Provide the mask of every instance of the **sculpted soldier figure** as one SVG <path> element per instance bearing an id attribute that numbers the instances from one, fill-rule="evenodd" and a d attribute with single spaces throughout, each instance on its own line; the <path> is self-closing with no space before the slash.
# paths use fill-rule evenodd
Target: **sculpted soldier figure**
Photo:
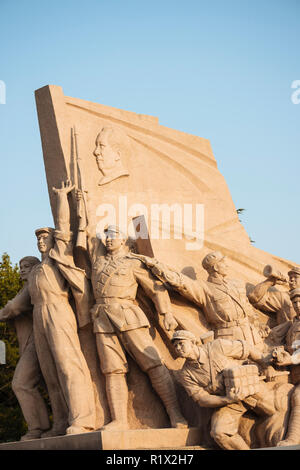
<path id="1" fill-rule="evenodd" d="M 216 338 L 225 338 L 246 340 L 251 345 L 255 345 L 260 348 L 264 347 L 262 339 L 264 332 L 260 330 L 248 320 L 255 319 L 255 313 L 247 297 L 244 283 L 240 281 L 232 280 L 227 279 L 228 268 L 226 258 L 219 251 L 208 253 L 202 261 L 202 265 L 209 275 L 207 281 L 197 280 L 192 280 L 187 276 L 174 270 L 152 258 L 144 258 L 147 265 L 151 268 L 152 272 L 162 280 L 177 290 L 180 294 L 189 299 L 201 307 L 207 320 L 214 331 Z"/>
<path id="2" fill-rule="evenodd" d="M 50 428 L 47 409 L 38 387 L 41 381 L 41 372 L 37 356 L 34 342 L 33 331 L 32 306 L 28 303 L 28 295 L 25 285 L 15 297 L 7 303 L 5 307 L 0 310 L 0 321 L 14 320 L 19 346 L 19 350 L 20 358 L 15 370 L 12 382 L 12 388 L 18 400 L 28 427 L 28 431 L 25 435 L 21 437 L 21 441 L 40 438 L 43 433 Z M 20 260 L 20 277 L 26 283 L 29 274 L 34 266 L 41 262 L 38 258 L 31 256 L 26 256 Z"/>
<path id="3" fill-rule="evenodd" d="M 296 445 L 300 443 L 300 288 L 291 290 L 290 295 L 296 315 L 293 320 L 279 326 L 285 330 L 285 343 L 286 351 L 284 351 L 279 348 L 276 358 L 277 365 L 282 366 L 291 366 L 291 381 L 295 386 L 295 388 L 292 396 L 291 411 L 286 438 L 276 445 L 281 446 Z"/>
<path id="4" fill-rule="evenodd" d="M 225 381 L 225 371 L 238 364 L 243 360 L 249 358 L 257 362 L 265 363 L 267 358 L 255 347 L 242 340 L 217 339 L 200 346 L 194 334 L 185 330 L 178 330 L 173 335 L 172 341 L 178 355 L 186 360 L 182 368 L 179 372 L 179 379 L 183 386 L 194 401 L 201 406 L 215 409 L 211 419 L 211 435 L 221 448 L 231 450 L 245 450 L 250 448 L 239 433 L 239 424 L 242 416 L 248 409 L 252 409 L 258 414 L 267 416 L 276 413 L 272 402 L 265 401 L 259 389 L 250 397 L 250 387 L 241 386 L 233 388 L 226 392 Z M 254 384 L 253 380 L 248 382 Z"/>
<path id="5" fill-rule="evenodd" d="M 56 230 L 47 227 L 36 230 L 38 248 L 42 256 L 42 262 L 34 266 L 28 278 L 27 284 L 28 302 L 33 304 L 33 325 L 35 345 L 41 369 L 47 386 L 53 414 L 53 426 L 51 430 L 43 434 L 41 437 L 88 432 L 95 428 L 95 402 L 90 373 L 81 349 L 77 331 L 77 325 L 74 312 L 69 302 L 70 287 L 75 300 L 79 326 L 89 322 L 88 300 L 86 298 L 88 290 L 84 271 L 75 266 L 73 260 L 67 194 L 73 189 L 68 181 L 61 189 L 52 188 L 57 196 L 57 223 Z"/>
<path id="6" fill-rule="evenodd" d="M 285 279 L 283 275 L 271 269 L 266 270 L 266 268 L 271 268 L 271 266 L 266 266 L 264 273 L 268 276 L 263 282 L 259 283 L 249 295 L 248 298 L 255 308 L 262 310 L 264 312 L 271 314 L 276 315 L 276 324 L 278 325 L 292 319 L 295 315 L 295 313 L 290 298 L 289 293 L 276 290 L 270 290 L 273 286 L 285 284 Z M 300 268 L 294 267 L 288 272 L 289 280 L 289 284 L 290 290 L 300 286 Z"/>
<path id="7" fill-rule="evenodd" d="M 153 277 L 149 271 L 140 260 L 132 256 L 125 246 L 125 237 L 117 226 L 110 226 L 105 230 L 107 256 L 99 256 L 99 239 L 90 239 L 92 247 L 90 253 L 92 264 L 92 284 L 96 303 L 91 312 L 94 324 L 94 330 L 101 369 L 106 379 L 106 390 L 112 421 L 101 428 L 107 430 L 128 429 L 127 411 L 128 391 L 125 375 L 128 369 L 125 351 L 135 360 L 142 370 L 148 374 L 153 387 L 161 399 L 169 416 L 172 427 L 187 427 L 186 421 L 181 414 L 173 381 L 169 372 L 163 363 L 158 351 L 150 335 L 149 330 L 150 325 L 147 317 L 135 301 L 138 285 L 142 287 L 146 294 L 152 299 L 159 314 L 164 316 L 164 324 L 167 330 L 176 329 L 177 323 L 171 313 L 171 306 L 168 294 L 160 281 Z M 82 196 L 79 190 L 77 196 L 79 200 Z"/>

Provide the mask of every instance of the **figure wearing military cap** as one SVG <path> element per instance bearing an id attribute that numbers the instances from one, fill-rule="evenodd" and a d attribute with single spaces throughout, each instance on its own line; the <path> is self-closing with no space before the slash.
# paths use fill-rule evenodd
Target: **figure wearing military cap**
<path id="1" fill-rule="evenodd" d="M 239 433 L 239 422 L 248 409 L 248 405 L 242 400 L 247 399 L 247 392 L 232 390 L 229 394 L 226 389 L 225 384 L 224 370 L 239 364 L 243 360 L 249 358 L 253 361 L 265 363 L 266 358 L 261 351 L 242 340 L 232 340 L 220 338 L 204 344 L 189 331 L 181 330 L 173 334 L 172 342 L 179 357 L 186 359 L 182 369 L 178 371 L 178 378 L 189 395 L 201 407 L 216 409 L 211 416 L 211 435 L 221 448 L 232 450 L 245 450 L 250 448 Z M 259 406 L 263 397 L 256 394 L 255 406 Z M 271 401 L 269 405 L 271 411 L 273 405 Z"/>
<path id="2" fill-rule="evenodd" d="M 273 286 L 280 285 L 285 286 L 290 289 L 300 288 L 300 267 L 295 266 L 290 269 L 288 273 L 288 279 L 281 273 L 275 270 L 269 265 L 267 265 L 264 270 L 264 275 L 266 275 L 266 279 L 257 285 L 255 287 L 249 295 L 249 299 L 254 307 L 272 316 L 275 316 L 277 325 L 293 319 L 296 315 L 288 291 L 275 290 Z"/>
<path id="3" fill-rule="evenodd" d="M 33 256 L 25 256 L 19 261 L 20 271 L 20 277 L 24 284 L 21 289 L 14 298 L 9 301 L 0 311 L 0 321 L 13 321 L 16 331 L 19 348 L 19 360 L 15 369 L 11 386 L 19 402 L 28 430 L 20 439 L 23 441 L 40 438 L 43 433 L 50 428 L 47 408 L 39 389 L 42 377 L 34 343 L 32 310 L 31 300 L 26 286 L 29 275 L 34 266 L 40 263 L 39 259 Z"/>
<path id="4" fill-rule="evenodd" d="M 226 338 L 246 340 L 249 344 L 256 345 L 263 348 L 262 336 L 264 331 L 260 331 L 254 324 L 255 314 L 254 310 L 247 297 L 244 282 L 227 279 L 228 269 L 226 257 L 221 252 L 216 251 L 210 253 L 204 257 L 202 264 L 203 268 L 208 272 L 208 277 L 207 281 L 199 280 L 194 280 L 151 258 L 144 258 L 146 264 L 148 264 L 154 274 L 163 281 L 167 283 L 175 289 L 182 295 L 190 300 L 200 306 L 206 318 L 215 334 L 215 338 Z"/>
<path id="5" fill-rule="evenodd" d="M 93 328 L 95 335 L 101 370 L 106 380 L 106 391 L 111 417 L 111 422 L 103 426 L 103 430 L 123 430 L 128 428 L 127 406 L 128 400 L 128 389 L 126 381 L 126 375 L 128 368 L 125 352 L 129 353 L 139 366 L 149 377 L 153 387 L 161 399 L 169 416 L 172 427 L 187 427 L 187 422 L 182 416 L 176 394 L 174 383 L 168 370 L 163 363 L 158 351 L 149 333 L 150 324 L 145 314 L 137 304 L 136 297 L 138 286 L 141 286 L 147 296 L 151 298 L 159 315 L 164 316 L 164 325 L 167 330 L 174 330 L 178 325 L 171 312 L 171 305 L 167 290 L 159 280 L 153 276 L 140 259 L 129 252 L 125 244 L 125 236 L 118 227 L 110 225 L 104 229 L 105 237 L 106 255 L 99 255 L 100 245 L 94 236 L 89 237 L 90 256 L 92 265 L 92 281 L 93 291 L 96 302 L 92 310 Z M 77 199 L 83 196 L 77 191 Z"/>
<path id="6" fill-rule="evenodd" d="M 278 446 L 284 446 L 300 444 L 300 287 L 290 290 L 290 296 L 296 315 L 293 319 L 276 328 L 286 329 L 285 340 L 285 347 L 286 351 L 280 353 L 277 358 L 277 365 L 282 366 L 290 366 L 291 372 L 291 380 L 295 387 L 291 401 L 291 412 L 289 420 L 287 435 L 284 440 L 278 443 Z M 288 274 L 297 272 L 294 267 Z"/>
<path id="7" fill-rule="evenodd" d="M 69 302 L 69 295 L 71 290 L 75 300 L 78 325 L 82 327 L 90 322 L 88 291 L 88 285 L 84 271 L 75 266 L 72 254 L 72 234 L 70 233 L 69 210 L 67 195 L 73 188 L 69 182 L 62 183 L 62 188 L 53 188 L 57 201 L 57 221 L 56 228 L 44 227 L 36 230 L 37 243 L 42 259 L 41 263 L 35 264 L 32 268 L 27 280 L 26 289 L 29 305 L 33 304 L 33 329 L 35 346 L 39 362 L 49 395 L 53 417 L 53 428 L 43 433 L 41 437 L 49 437 L 66 434 L 74 434 L 87 432 L 95 429 L 95 404 L 93 388 L 90 372 L 81 348 L 77 331 L 77 324 L 75 314 Z"/>

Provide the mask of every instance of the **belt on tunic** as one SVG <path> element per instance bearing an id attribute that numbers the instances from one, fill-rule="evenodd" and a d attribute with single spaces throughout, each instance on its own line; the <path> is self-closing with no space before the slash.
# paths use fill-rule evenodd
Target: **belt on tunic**
<path id="1" fill-rule="evenodd" d="M 249 323 L 248 320 L 248 318 L 241 318 L 243 319 L 235 320 L 234 320 L 230 322 L 220 322 L 215 325 L 216 327 L 216 329 L 229 328 L 231 327 L 244 325 Z"/>
<path id="2" fill-rule="evenodd" d="M 68 297 L 58 295 L 53 299 L 44 299 L 36 301 L 32 301 L 34 308 L 40 308 L 46 306 L 55 305 L 59 305 L 66 304 L 70 306 L 69 300 Z"/>

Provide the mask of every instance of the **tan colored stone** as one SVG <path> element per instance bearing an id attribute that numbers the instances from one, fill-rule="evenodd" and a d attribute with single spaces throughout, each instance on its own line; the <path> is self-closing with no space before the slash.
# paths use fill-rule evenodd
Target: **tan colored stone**
<path id="1" fill-rule="evenodd" d="M 214 332 L 215 338 L 225 338 L 246 340 L 251 345 L 256 345 L 261 348 L 264 347 L 262 339 L 264 335 L 263 328 L 256 324 L 256 315 L 254 310 L 248 299 L 244 282 L 228 279 L 227 275 L 229 271 L 226 258 L 219 252 L 212 252 L 205 256 L 202 262 L 203 267 L 208 273 L 208 277 L 207 281 L 199 280 L 192 280 L 187 276 L 153 259 L 144 257 L 144 261 L 150 268 L 154 275 L 158 276 L 161 280 L 171 286 L 184 297 L 192 301 L 201 308 L 210 327 Z"/>
<path id="2" fill-rule="evenodd" d="M 88 277 L 92 277 L 95 297 L 105 269 L 102 265 L 106 252 L 105 244 L 96 239 L 96 234 L 103 234 L 104 224 L 117 225 L 127 234 L 127 228 L 133 221 L 133 234 L 149 232 L 151 240 L 139 240 L 132 249 L 138 252 L 136 259 L 132 253 L 130 261 L 122 254 L 129 272 L 142 254 L 156 257 L 162 264 L 172 264 L 173 290 L 169 290 L 171 306 L 166 313 L 150 300 L 140 288 L 131 298 L 145 315 L 135 313 L 138 325 L 134 332 L 150 327 L 153 345 L 176 378 L 183 363 L 183 358 L 177 358 L 171 340 L 172 323 L 182 329 L 191 330 L 198 339 L 214 328 L 219 337 L 226 336 L 236 339 L 247 339 L 251 348 L 253 344 L 265 346 L 262 340 L 268 333 L 268 315 L 250 305 L 247 296 L 262 280 L 265 265 L 277 266 L 275 270 L 284 274 L 293 266 L 291 262 L 283 260 L 253 247 L 239 220 L 225 181 L 219 172 L 208 140 L 160 126 L 157 118 L 136 114 L 64 96 L 61 87 L 49 86 L 36 91 L 36 97 L 48 187 L 53 215 L 57 226 L 57 201 L 51 190 L 69 178 L 79 191 L 71 191 L 65 212 L 70 214 L 71 229 L 77 242 L 73 252 L 76 266 L 84 269 Z M 123 408 L 121 421 L 128 422 L 129 428 L 168 426 L 168 419 L 164 409 L 149 385 L 148 379 L 131 358 L 125 357 L 123 350 L 122 367 L 129 363 L 128 384 L 128 409 Z M 266 385 L 272 403 L 281 403 L 274 423 L 271 416 L 264 421 L 261 433 L 257 430 L 260 442 L 265 431 L 267 445 L 274 445 L 281 439 L 286 423 L 292 384 L 282 383 L 279 388 L 269 381 Z M 106 425 L 109 414 L 113 420 L 115 398 L 100 399 L 106 395 L 107 375 L 103 368 L 103 351 L 109 347 L 96 340 L 102 361 L 102 372 L 96 371 L 95 359 L 89 364 L 96 392 L 97 426 Z M 116 295 L 119 311 L 110 308 L 99 307 L 101 299 L 111 298 L 102 292 L 93 311 L 94 320 L 100 315 L 107 327 L 117 328 L 122 343 L 128 340 L 130 334 L 121 330 L 122 318 L 131 325 L 134 308 L 130 307 L 124 316 L 120 311 L 120 299 L 126 288 Z M 183 410 L 192 425 L 196 420 L 203 427 L 207 426 L 207 411 L 194 406 L 182 387 L 178 386 L 177 390 Z M 109 388 L 121 391 L 126 398 L 127 389 L 122 369 L 118 379 L 114 373 Z M 159 209 L 171 209 L 171 203 L 176 214 L 169 227 L 160 218 Z M 249 421 L 245 426 L 247 437 L 241 436 L 236 445 L 251 446 Z M 82 335 L 82 347 L 83 351 L 95 352 L 95 343 L 90 349 L 91 336 Z M 114 147 L 107 137 L 108 128 L 123 136 Z M 224 255 L 228 261 L 227 273 L 229 280 L 224 282 L 224 274 L 219 270 Z M 95 241 L 97 246 L 97 257 L 87 257 L 87 253 L 92 254 Z M 178 286 L 178 279 L 185 281 L 185 294 Z M 284 293 L 285 288 L 276 281 L 276 289 Z M 217 321 L 219 308 L 224 332 Z M 79 326 L 88 329 L 88 317 Z M 207 283 L 205 270 L 212 269 Z M 205 207 L 202 226 L 201 205 Z M 184 211 L 192 208 L 193 217 Z M 207 348 L 211 343 L 207 335 L 206 342 Z M 112 355 L 107 362 L 111 369 Z M 218 440 L 219 434 L 215 432 L 213 437 Z M 112 340 L 114 331 L 107 336 Z M 130 343 L 136 346 L 137 338 Z M 240 423 L 247 423 L 243 416 Z M 163 279 L 170 286 L 169 279 Z"/>
<path id="3" fill-rule="evenodd" d="M 50 426 L 47 409 L 44 401 L 39 390 L 39 386 L 41 383 L 42 376 L 34 342 L 32 312 L 32 308 L 25 284 L 19 293 L 0 310 L 0 321 L 14 320 L 19 346 L 19 351 L 20 357 L 15 370 L 12 382 L 12 388 L 19 402 L 23 415 L 28 427 L 28 432 L 20 440 L 26 440 L 34 438 L 39 438 Z M 19 263 L 21 279 L 26 283 L 29 275 L 33 267 L 41 262 L 39 258 L 28 256 L 21 259 Z"/>
<path id="4" fill-rule="evenodd" d="M 300 288 L 295 288 L 290 293 L 291 298 L 296 314 L 292 321 L 287 322 L 288 327 L 286 331 L 285 340 L 286 352 L 283 348 L 276 353 L 276 360 L 278 365 L 282 367 L 290 366 L 291 370 L 291 380 L 295 387 L 292 397 L 292 407 L 287 434 L 284 439 L 278 443 L 278 446 L 286 446 L 295 445 L 300 443 Z"/>
<path id="5" fill-rule="evenodd" d="M 65 227 L 69 228 L 69 217 L 67 195 L 72 189 L 68 182 L 59 189 L 53 188 L 57 198 L 57 208 L 56 229 L 45 227 L 36 230 L 38 248 L 42 256 L 42 261 L 33 266 L 28 276 L 26 285 L 21 293 L 19 313 L 33 304 L 33 330 L 35 347 L 50 399 L 53 416 L 53 425 L 52 429 L 42 434 L 43 438 L 57 435 L 87 432 L 95 429 L 95 411 L 94 396 L 90 373 L 81 349 L 78 335 L 76 318 L 73 310 L 69 302 L 69 295 L 72 288 L 77 313 L 78 323 L 82 328 L 89 323 L 90 293 L 84 272 L 73 263 L 71 234 L 66 232 Z"/>
<path id="6" fill-rule="evenodd" d="M 253 365 L 241 365 L 241 361 L 248 358 L 264 366 L 273 360 L 271 356 L 265 356 L 256 348 L 245 341 L 224 339 L 220 338 L 201 346 L 188 332 L 183 331 L 173 334 L 173 341 L 177 352 L 180 357 L 185 358 L 185 362 L 178 374 L 180 381 L 194 401 L 201 407 L 207 407 L 214 410 L 211 419 L 211 435 L 221 448 L 226 450 L 248 450 L 251 444 L 244 439 L 241 433 L 240 426 L 243 415 L 250 409 L 256 414 L 265 419 L 259 424 L 271 433 L 270 441 L 276 435 L 275 445 L 282 437 L 283 433 L 282 421 L 286 419 L 289 409 L 287 394 L 291 389 L 285 391 L 287 401 L 279 405 L 280 401 L 278 394 L 279 388 L 277 383 L 277 388 L 272 391 L 264 381 L 265 377 L 261 377 L 259 383 L 258 368 Z M 264 433 L 258 429 L 258 433 Z"/>
<path id="7" fill-rule="evenodd" d="M 125 431 L 100 431 L 83 434 L 72 435 L 33 440 L 25 442 L 17 442 L 0 444 L 0 451 L 3 450 L 108 450 L 157 449 L 170 449 L 179 448 L 183 450 L 198 445 L 201 439 L 201 434 L 199 430 L 195 428 L 185 429 L 165 429 L 156 429 L 154 433 L 152 429 L 142 429 Z M 199 446 L 198 449 L 203 450 Z"/>
<path id="8" fill-rule="evenodd" d="M 208 140 L 162 126 L 155 117 L 142 115 L 79 99 L 65 96 L 61 87 L 50 85 L 36 91 L 36 98 L 48 186 L 52 209 L 55 218 L 55 200 L 51 193 L 53 187 L 69 176 L 73 179 L 74 169 L 74 150 L 72 146 L 71 131 L 76 125 L 78 152 L 80 157 L 90 204 L 90 224 L 95 228 L 100 218 L 96 213 L 96 209 L 100 203 L 113 203 L 118 213 L 119 195 L 126 195 L 128 207 L 137 202 L 145 205 L 150 215 L 151 204 L 192 203 L 204 204 L 204 247 L 195 252 L 186 250 L 186 239 L 181 239 L 155 240 L 151 237 L 155 256 L 163 262 L 172 264 L 175 268 L 180 270 L 189 268 L 191 275 L 195 267 L 198 276 L 205 277 L 205 273 L 201 268 L 201 261 L 205 254 L 213 250 L 219 250 L 227 256 L 230 262 L 230 276 L 256 285 L 261 280 L 263 269 L 267 264 L 276 265 L 283 274 L 291 267 L 292 263 L 260 250 L 250 244 L 249 238 L 239 220 L 226 183 L 219 171 Z M 118 179 L 99 187 L 99 172 L 94 154 L 96 137 L 105 126 L 121 129 L 129 138 L 131 151 L 125 166 L 129 173 L 127 177 Z M 72 216 L 75 228 L 75 211 L 72 211 Z"/>

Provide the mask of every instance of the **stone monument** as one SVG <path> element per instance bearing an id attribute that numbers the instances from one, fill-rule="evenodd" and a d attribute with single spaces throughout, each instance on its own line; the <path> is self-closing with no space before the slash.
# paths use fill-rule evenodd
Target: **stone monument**
<path id="1" fill-rule="evenodd" d="M 0 446 L 4 448 L 95 448 L 109 449 L 150 448 L 195 445 L 218 449 L 243 449 L 300 444 L 296 355 L 299 343 L 288 333 L 297 331 L 300 269 L 292 263 L 255 248 L 240 222 L 224 178 L 219 171 L 208 140 L 161 126 L 156 118 L 65 96 L 61 87 L 50 85 L 36 91 L 36 101 L 50 202 L 54 221 L 53 228 L 46 227 L 35 231 L 42 260 L 28 276 L 28 293 L 33 307 L 33 326 L 38 359 L 49 393 L 55 423 L 47 435 L 53 437 Z M 51 359 L 49 371 L 46 356 Z"/>

